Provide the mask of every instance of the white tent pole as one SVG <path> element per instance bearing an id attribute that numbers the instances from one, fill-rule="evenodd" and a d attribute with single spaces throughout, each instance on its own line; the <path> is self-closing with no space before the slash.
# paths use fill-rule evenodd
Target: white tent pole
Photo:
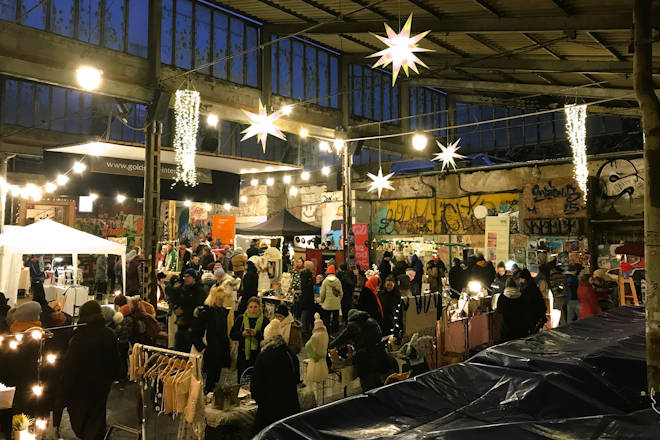
<path id="1" fill-rule="evenodd" d="M 126 296 L 126 254 L 125 249 L 124 251 L 121 255 L 122 267 L 123 289 L 122 293 Z"/>
<path id="2" fill-rule="evenodd" d="M 73 272 L 73 285 L 77 284 L 78 276 L 78 254 L 74 253 L 72 254 Z"/>

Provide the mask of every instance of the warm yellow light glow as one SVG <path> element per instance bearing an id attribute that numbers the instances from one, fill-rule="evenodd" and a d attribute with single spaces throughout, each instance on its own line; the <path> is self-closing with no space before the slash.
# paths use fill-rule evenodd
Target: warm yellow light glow
<path id="1" fill-rule="evenodd" d="M 15 340 L 11 340 L 9 343 L 9 345 L 10 349 L 14 350 L 18 348 L 19 342 Z"/>
<path id="2" fill-rule="evenodd" d="M 84 163 L 80 162 L 75 162 L 73 166 L 73 172 L 80 174 L 84 172 L 86 168 L 86 166 Z"/>
<path id="3" fill-rule="evenodd" d="M 31 332 L 31 337 L 35 340 L 39 340 L 41 339 L 43 335 L 42 331 L 36 329 Z"/>
<path id="4" fill-rule="evenodd" d="M 412 140 L 413 148 L 418 151 L 421 151 L 425 149 L 427 145 L 428 141 L 427 137 L 423 135 L 419 134 L 415 134 L 417 135 L 414 135 Z"/>
<path id="5" fill-rule="evenodd" d="M 330 174 L 330 167 L 326 166 L 324 166 L 321 171 L 322 171 L 322 174 L 327 176 L 328 175 Z"/>
<path id="6" fill-rule="evenodd" d="M 288 105 L 283 107 L 282 108 L 281 110 L 283 114 L 288 116 L 289 115 L 292 113 L 292 106 Z"/>
<path id="7" fill-rule="evenodd" d="M 228 211 L 229 210 L 231 209 L 231 205 L 228 203 L 224 203 L 223 208 Z"/>
<path id="8" fill-rule="evenodd" d="M 87 145 L 87 152 L 88 154 L 93 156 L 97 156 L 101 155 L 104 151 L 104 145 L 98 142 L 93 142 Z"/>
<path id="9" fill-rule="evenodd" d="M 244 195 L 240 197 L 240 202 L 244 203 L 247 202 L 247 196 Z"/>
<path id="10" fill-rule="evenodd" d="M 41 396 L 43 393 L 43 386 L 39 384 L 32 386 L 32 391 L 34 395 L 39 396 Z"/>
<path id="11" fill-rule="evenodd" d="M 584 200 L 586 200 L 588 190 L 587 186 L 588 174 L 586 150 L 586 137 L 587 131 L 586 120 L 587 116 L 586 109 L 586 105 L 574 105 L 565 107 L 566 130 L 570 143 L 573 155 L 573 159 L 575 178 L 579 188 L 582 190 Z"/>
<path id="12" fill-rule="evenodd" d="M 286 184 L 290 184 L 292 180 L 291 176 L 290 175 L 287 175 L 283 176 L 283 182 Z"/>
<path id="13" fill-rule="evenodd" d="M 207 117 L 207 125 L 211 127 L 216 128 L 219 121 L 218 116 L 214 114 L 209 114 Z"/>
<path id="14" fill-rule="evenodd" d="M 302 128 L 299 133 L 300 137 L 304 139 L 305 137 L 306 139 L 309 134 L 309 132 L 306 128 Z"/>
<path id="15" fill-rule="evenodd" d="M 15 339 L 20 342 L 23 338 L 23 334 L 21 333 L 15 335 Z"/>
<path id="16" fill-rule="evenodd" d="M 239 173 L 241 174 L 245 174 L 249 172 L 248 171 L 247 169 L 241 169 Z"/>
<path id="17" fill-rule="evenodd" d="M 90 91 L 94 90 L 98 88 L 101 82 L 102 71 L 93 67 L 89 66 L 80 66 L 76 72 L 77 76 L 77 80 L 80 86 L 84 89 Z"/>
<path id="18" fill-rule="evenodd" d="M 55 364 L 55 363 L 57 359 L 57 355 L 53 353 L 50 353 L 46 355 L 46 359 L 49 364 Z"/>
<path id="19" fill-rule="evenodd" d="M 301 174 L 301 178 L 306 181 L 309 180 L 310 176 L 310 173 L 307 171 L 303 171 Z"/>
<path id="20" fill-rule="evenodd" d="M 11 193 L 13 197 L 17 197 L 20 196 L 21 192 L 21 188 L 20 187 L 16 185 L 12 185 L 11 188 Z"/>
<path id="21" fill-rule="evenodd" d="M 48 182 L 45 186 L 45 190 L 47 193 L 51 193 L 55 191 L 57 189 L 57 185 L 51 182 Z"/>
<path id="22" fill-rule="evenodd" d="M 116 199 L 118 203 L 122 203 L 126 200 L 126 196 L 122 194 L 118 194 L 116 197 Z"/>
<path id="23" fill-rule="evenodd" d="M 266 183 L 268 186 L 272 186 L 275 182 L 274 178 L 270 177 L 268 179 L 267 177 Z"/>
<path id="24" fill-rule="evenodd" d="M 208 212 L 209 210 L 210 212 L 212 208 L 210 204 L 208 204 L 208 203 L 204 205 L 204 209 Z"/>
<path id="25" fill-rule="evenodd" d="M 339 153 L 344 149 L 345 144 L 344 140 L 340 139 L 338 139 L 334 141 L 333 145 L 335 149 L 336 152 Z"/>
<path id="26" fill-rule="evenodd" d="M 56 181 L 59 186 L 62 186 L 66 184 L 69 180 L 68 176 L 61 174 L 57 176 Z"/>
<path id="27" fill-rule="evenodd" d="M 98 195 L 94 193 L 90 193 L 89 196 L 92 201 L 94 201 L 98 199 Z"/>
<path id="28" fill-rule="evenodd" d="M 265 169 L 265 171 L 270 172 L 274 171 L 274 167 L 270 166 L 267 166 Z"/>
<path id="29" fill-rule="evenodd" d="M 250 184 L 253 186 L 257 186 L 259 184 L 259 180 L 255 178 L 253 178 L 252 180 L 251 178 Z"/>
<path id="30" fill-rule="evenodd" d="M 116 290 L 114 293 L 115 296 L 118 296 L 122 293 L 121 290 Z"/>
<path id="31" fill-rule="evenodd" d="M 473 293 L 480 293 L 482 289 L 482 284 L 478 281 L 470 281 L 467 286 L 469 291 Z"/>
<path id="32" fill-rule="evenodd" d="M 35 421 L 35 425 L 37 429 L 41 430 L 45 430 L 47 426 L 47 421 L 44 419 L 38 419 Z"/>
<path id="33" fill-rule="evenodd" d="M 324 141 L 322 141 L 319 143 L 319 147 L 320 151 L 324 152 L 329 151 L 330 147 L 328 142 Z"/>
<path id="34" fill-rule="evenodd" d="M 297 187 L 293 186 L 291 186 L 289 192 L 291 196 L 296 196 L 298 192 L 298 191 Z"/>
<path id="35" fill-rule="evenodd" d="M 184 206 L 186 207 L 190 207 L 192 203 L 190 200 L 185 200 L 184 202 Z"/>

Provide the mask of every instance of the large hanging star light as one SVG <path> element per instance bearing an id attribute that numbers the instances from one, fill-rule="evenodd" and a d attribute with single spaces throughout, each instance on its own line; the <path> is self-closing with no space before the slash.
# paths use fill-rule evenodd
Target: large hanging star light
<path id="1" fill-rule="evenodd" d="M 458 147 L 458 143 L 460 142 L 460 138 L 454 142 L 450 144 L 446 147 L 438 141 L 436 141 L 441 151 L 440 153 L 436 153 L 436 156 L 432 159 L 435 161 L 442 161 L 442 167 L 441 171 L 445 171 L 445 167 L 452 166 L 455 171 L 456 168 L 455 159 L 460 158 L 465 158 L 465 156 L 458 154 L 457 151 L 460 147 Z"/>
<path id="2" fill-rule="evenodd" d="M 418 42 L 424 38 L 430 31 L 426 31 L 410 38 L 412 20 L 412 12 L 398 35 L 388 24 L 384 24 L 387 33 L 387 37 L 372 34 L 389 47 L 367 57 L 382 57 L 371 67 L 374 68 L 382 66 L 385 67 L 392 63 L 392 87 L 395 83 L 399 72 L 402 67 L 407 77 L 409 68 L 418 74 L 417 64 L 428 68 L 415 54 L 415 52 L 428 52 L 433 50 L 418 47 Z"/>
<path id="3" fill-rule="evenodd" d="M 279 128 L 274 124 L 282 115 L 281 110 L 275 111 L 269 115 L 260 99 L 258 113 L 254 113 L 243 110 L 252 123 L 243 131 L 244 135 L 241 141 L 248 139 L 256 135 L 258 140 L 262 144 L 263 152 L 265 153 L 268 134 L 272 135 L 286 141 L 285 136 Z"/>
<path id="4" fill-rule="evenodd" d="M 382 167 L 380 167 L 377 175 L 369 173 L 366 175 L 373 181 L 369 184 L 368 193 L 376 190 L 378 191 L 378 197 L 380 198 L 383 189 L 394 190 L 394 189 L 390 180 L 394 173 L 391 173 L 383 177 Z"/>

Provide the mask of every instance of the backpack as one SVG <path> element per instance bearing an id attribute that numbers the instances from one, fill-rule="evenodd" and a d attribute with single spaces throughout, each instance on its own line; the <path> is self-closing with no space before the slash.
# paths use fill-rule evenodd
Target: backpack
<path id="1" fill-rule="evenodd" d="M 302 349 L 303 345 L 302 328 L 302 323 L 295 319 L 291 325 L 289 339 L 288 347 L 294 354 L 298 354 Z"/>

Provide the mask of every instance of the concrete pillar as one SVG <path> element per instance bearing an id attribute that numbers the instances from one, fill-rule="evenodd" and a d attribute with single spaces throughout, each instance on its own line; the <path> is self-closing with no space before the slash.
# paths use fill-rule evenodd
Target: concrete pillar
<path id="1" fill-rule="evenodd" d="M 352 157 L 351 149 L 349 145 L 345 145 L 342 155 L 342 190 L 343 212 L 343 235 L 344 241 L 343 245 L 345 261 L 350 265 L 349 256 L 349 244 L 348 237 L 352 227 L 351 173 Z M 349 124 L 351 111 L 350 100 L 350 80 L 349 69 L 350 65 L 346 57 L 340 57 L 340 88 L 342 93 L 340 102 L 341 116 L 340 126 L 342 127 L 345 134 Z"/>

